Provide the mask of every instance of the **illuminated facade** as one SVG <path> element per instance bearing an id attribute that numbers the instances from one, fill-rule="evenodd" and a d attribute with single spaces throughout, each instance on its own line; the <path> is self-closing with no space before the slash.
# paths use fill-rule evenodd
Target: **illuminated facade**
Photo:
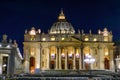
<path id="1" fill-rule="evenodd" d="M 19 49 L 15 40 L 13 44 L 11 39 L 10 41 L 9 39 L 9 42 L 7 42 L 7 35 L 3 35 L 3 38 L 1 42 L 0 43 L 0 74 L 7 74 L 11 75 L 16 74 L 21 72 L 22 68 L 22 61 L 23 59 Z"/>
<path id="2" fill-rule="evenodd" d="M 105 69 L 112 70 L 114 69 L 113 58 L 113 45 L 112 36 L 113 38 L 112 32 L 109 32 L 106 27 L 105 29 L 104 27 L 103 31 L 100 30 L 99 29 L 97 34 L 93 34 L 91 30 L 90 29 L 89 33 L 84 33 L 84 30 L 78 30 L 78 32 L 75 32 L 74 28 L 70 23 L 66 21 L 66 18 L 62 10 L 58 17 L 58 21 L 53 24 L 50 30 L 48 30 L 48 33 L 41 32 L 41 29 L 36 30 L 33 26 L 31 29 L 32 30 L 25 30 L 24 39 L 23 46 L 24 44 L 24 60 L 25 58 L 24 67 L 24 71 L 27 73 L 34 73 L 38 70 L 80 70 L 87 70 L 91 66 L 92 69 Z M 91 65 L 88 64 L 84 62 L 84 60 L 88 54 L 95 58 L 95 62 Z"/>
<path id="3" fill-rule="evenodd" d="M 118 45 L 114 46 L 114 53 L 115 65 L 115 71 L 120 72 L 120 45 L 116 44 Z"/>

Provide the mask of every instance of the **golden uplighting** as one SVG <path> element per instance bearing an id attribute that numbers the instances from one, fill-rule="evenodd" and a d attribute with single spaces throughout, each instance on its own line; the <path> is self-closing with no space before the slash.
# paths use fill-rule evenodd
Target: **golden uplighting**
<path id="1" fill-rule="evenodd" d="M 89 39 L 90 38 L 85 38 L 85 41 L 88 41 Z"/>
<path id="2" fill-rule="evenodd" d="M 43 41 L 46 41 L 46 38 L 42 38 Z"/>
<path id="3" fill-rule="evenodd" d="M 58 19 L 61 20 L 65 19 L 65 17 L 62 9 L 61 12 L 59 15 Z"/>
<path id="4" fill-rule="evenodd" d="M 63 40 L 65 40 L 64 36 L 62 39 Z"/>
<path id="5" fill-rule="evenodd" d="M 97 41 L 97 39 L 95 37 L 93 41 Z"/>
<path id="6" fill-rule="evenodd" d="M 52 37 L 51 40 L 54 41 L 55 39 L 55 37 Z"/>

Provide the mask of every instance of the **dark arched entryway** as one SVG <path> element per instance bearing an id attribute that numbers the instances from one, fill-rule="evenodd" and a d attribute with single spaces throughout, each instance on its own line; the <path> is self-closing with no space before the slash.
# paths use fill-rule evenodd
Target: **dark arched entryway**
<path id="1" fill-rule="evenodd" d="M 68 69 L 73 69 L 73 61 L 72 60 L 68 60 Z"/>
<path id="2" fill-rule="evenodd" d="M 30 73 L 34 73 L 35 67 L 35 58 L 34 57 L 30 57 Z"/>
<path id="3" fill-rule="evenodd" d="M 50 68 L 53 69 L 55 69 L 55 61 L 53 60 L 51 60 L 50 64 Z"/>
<path id="4" fill-rule="evenodd" d="M 106 57 L 104 59 L 104 68 L 106 69 L 110 69 L 110 66 L 109 59 L 110 58 Z"/>

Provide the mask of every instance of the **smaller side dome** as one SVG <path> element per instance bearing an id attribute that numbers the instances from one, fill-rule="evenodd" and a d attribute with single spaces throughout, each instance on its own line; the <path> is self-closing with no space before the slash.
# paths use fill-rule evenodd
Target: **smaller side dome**
<path id="1" fill-rule="evenodd" d="M 29 32 L 30 35 L 36 35 L 36 31 L 34 27 L 33 26 Z"/>

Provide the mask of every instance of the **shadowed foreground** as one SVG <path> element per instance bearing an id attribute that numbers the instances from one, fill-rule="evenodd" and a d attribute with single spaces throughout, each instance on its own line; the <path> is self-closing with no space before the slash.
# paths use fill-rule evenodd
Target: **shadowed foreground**
<path id="1" fill-rule="evenodd" d="M 11 77 L 7 78 L 6 76 L 6 80 L 120 80 L 120 73 L 116 73 L 111 71 L 101 70 L 90 70 L 92 71 L 86 70 L 49 70 L 45 71 L 40 72 L 42 73 L 36 74 L 25 74 L 15 75 Z M 3 80 L 5 79 L 0 79 Z"/>

